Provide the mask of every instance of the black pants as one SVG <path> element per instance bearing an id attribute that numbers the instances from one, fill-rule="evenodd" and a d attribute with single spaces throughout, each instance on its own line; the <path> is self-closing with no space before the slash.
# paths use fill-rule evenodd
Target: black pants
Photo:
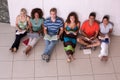
<path id="1" fill-rule="evenodd" d="M 11 48 L 15 48 L 18 49 L 19 47 L 20 42 L 23 37 L 26 36 L 27 32 L 26 32 L 23 34 L 16 35 L 15 41 L 14 42 Z"/>

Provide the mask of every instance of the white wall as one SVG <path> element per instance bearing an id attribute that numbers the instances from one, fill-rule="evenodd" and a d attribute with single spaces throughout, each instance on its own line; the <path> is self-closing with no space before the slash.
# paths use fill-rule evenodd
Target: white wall
<path id="1" fill-rule="evenodd" d="M 44 13 L 44 16 L 45 18 L 49 16 L 49 12 L 50 8 L 55 7 L 58 9 L 58 16 L 65 18 L 63 19 L 65 20 L 67 16 L 70 13 L 68 12 L 74 11 L 78 13 L 79 19 L 82 22 L 87 19 L 90 12 L 95 11 L 97 14 L 97 19 L 101 21 L 103 16 L 106 14 L 109 14 L 110 15 L 110 19 L 114 24 L 114 29 L 113 34 L 116 35 L 120 35 L 120 27 L 119 29 L 120 23 L 120 9 L 119 11 L 120 5 L 119 6 L 120 0 L 8 0 L 9 9 L 10 17 L 10 21 L 12 26 L 16 25 L 15 24 L 15 21 L 16 17 L 19 13 L 21 8 L 25 7 L 28 11 L 28 15 L 30 15 L 31 9 L 36 8 L 34 7 L 38 7 L 42 9 L 43 9 Z"/>

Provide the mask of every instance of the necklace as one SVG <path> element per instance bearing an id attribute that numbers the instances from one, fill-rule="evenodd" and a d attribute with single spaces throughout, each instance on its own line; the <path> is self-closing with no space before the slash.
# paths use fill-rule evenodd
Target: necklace
<path id="1" fill-rule="evenodd" d="M 35 19 L 35 25 L 39 24 L 38 23 L 38 19 Z"/>

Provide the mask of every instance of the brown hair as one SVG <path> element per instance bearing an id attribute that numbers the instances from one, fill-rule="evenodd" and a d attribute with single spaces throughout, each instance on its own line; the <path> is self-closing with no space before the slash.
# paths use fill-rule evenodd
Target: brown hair
<path id="1" fill-rule="evenodd" d="M 57 13 L 57 9 L 56 8 L 52 8 L 51 7 L 50 12 L 54 12 Z"/>
<path id="2" fill-rule="evenodd" d="M 39 18 L 42 18 L 43 16 L 43 11 L 39 8 L 34 8 L 31 13 L 32 20 L 33 19 L 36 17 L 34 16 L 36 12 L 37 13 L 39 14 Z"/>
<path id="3" fill-rule="evenodd" d="M 76 17 L 75 18 L 75 23 L 77 24 L 79 22 L 78 18 L 78 14 L 77 16 L 76 12 L 71 12 L 68 16 L 66 21 L 67 23 L 71 23 L 70 18 L 72 16 Z"/>

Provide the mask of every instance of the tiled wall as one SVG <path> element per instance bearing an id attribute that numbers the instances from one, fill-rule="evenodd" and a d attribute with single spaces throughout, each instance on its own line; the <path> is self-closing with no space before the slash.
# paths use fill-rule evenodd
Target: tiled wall
<path id="1" fill-rule="evenodd" d="M 7 23 L 9 23 L 9 18 L 8 5 L 7 0 L 0 0 L 0 22 Z"/>

